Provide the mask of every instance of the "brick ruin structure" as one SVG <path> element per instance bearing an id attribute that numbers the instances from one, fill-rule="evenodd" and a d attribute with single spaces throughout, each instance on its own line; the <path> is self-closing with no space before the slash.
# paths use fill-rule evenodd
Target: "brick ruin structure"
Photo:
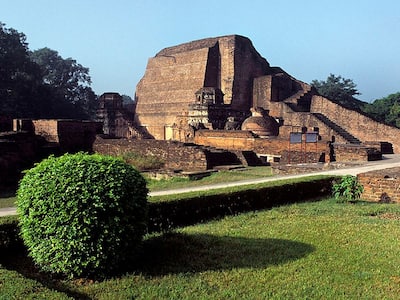
<path id="1" fill-rule="evenodd" d="M 0 133 L 0 189 L 14 188 L 21 177 L 21 171 L 31 167 L 36 162 L 53 154 L 57 155 L 68 152 L 85 151 L 91 152 L 97 134 L 101 133 L 102 123 L 90 121 L 76 120 L 43 120 L 21 119 L 15 119 L 8 128 L 12 127 L 12 130 L 8 130 Z"/>
<path id="2" fill-rule="evenodd" d="M 379 170 L 362 173 L 357 176 L 359 183 L 365 188 L 360 198 L 367 201 L 385 203 L 400 203 L 400 168 L 396 167 L 383 170 Z"/>
<path id="3" fill-rule="evenodd" d="M 202 113 L 206 121 L 202 123 L 206 128 L 215 129 L 223 129 L 228 116 L 238 118 L 241 123 L 248 114 L 252 103 L 252 89 L 253 79 L 263 75 L 272 70 L 266 60 L 259 55 L 248 39 L 240 36 L 227 36 L 216 38 L 210 38 L 164 49 L 154 57 L 149 59 L 145 74 L 137 86 L 136 93 L 136 120 L 156 139 L 180 139 L 191 136 L 191 125 L 198 120 L 197 116 Z M 179 131 L 185 133 L 179 135 Z"/>
<path id="4" fill-rule="evenodd" d="M 123 100 L 121 95 L 117 93 L 111 92 L 101 94 L 98 100 L 99 104 L 96 114 L 96 119 L 103 124 L 103 133 L 111 137 L 138 138 L 144 138 L 146 135 L 136 124 L 134 121 L 134 110 L 130 110 L 126 109 L 123 105 Z"/>
<path id="5" fill-rule="evenodd" d="M 400 152 L 400 129 L 377 122 L 359 112 L 348 109 L 318 94 L 316 90 L 309 85 L 291 76 L 279 67 L 272 67 L 256 50 L 248 38 L 237 35 L 231 35 L 195 41 L 163 49 L 153 57 L 149 59 L 145 73 L 137 86 L 135 98 L 137 102 L 135 120 L 137 124 L 157 140 L 170 140 L 189 142 L 231 150 L 252 150 L 259 154 L 271 157 L 279 157 L 287 161 L 291 152 L 300 154 L 316 152 L 311 161 L 350 160 L 380 159 L 380 153 Z M 267 121 L 259 123 L 249 122 L 252 110 L 261 112 Z M 279 124 L 278 134 L 260 135 L 260 124 L 264 122 L 264 132 L 274 132 L 272 118 Z M 308 144 L 308 134 L 318 136 L 317 140 Z M 297 141 L 290 145 L 292 137 L 300 136 L 301 141 Z M 249 135 L 240 131 L 252 132 Z"/>
<path id="6" fill-rule="evenodd" d="M 6 178 L 10 170 L 25 168 L 38 155 L 42 157 L 51 152 L 94 151 L 107 154 L 120 154 L 127 151 L 135 151 L 160 157 L 165 163 L 165 168 L 190 171 L 205 170 L 221 165 L 257 165 L 263 162 L 299 163 L 341 161 L 362 161 L 380 159 L 383 153 L 400 153 L 400 129 L 377 122 L 359 112 L 348 109 L 320 95 L 309 85 L 291 76 L 279 67 L 272 67 L 256 50 L 248 38 L 236 35 L 230 35 L 195 41 L 163 49 L 149 60 L 144 76 L 137 85 L 135 98 L 136 110 L 127 110 L 122 103 L 122 97 L 117 93 L 105 93 L 100 96 L 96 122 L 71 120 L 14 120 L 14 132 L 0 133 L 0 145 L 3 153 L 0 157 L 0 178 Z M 0 131 L 10 131 L 10 120 L 0 119 Z"/>

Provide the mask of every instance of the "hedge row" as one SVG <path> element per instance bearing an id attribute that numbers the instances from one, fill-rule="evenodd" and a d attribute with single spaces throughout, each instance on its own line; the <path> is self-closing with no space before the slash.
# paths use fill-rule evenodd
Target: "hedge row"
<path id="1" fill-rule="evenodd" d="M 172 201 L 153 203 L 149 203 L 149 209 L 148 214 L 149 218 L 148 229 L 149 232 L 157 232 L 169 230 L 181 226 L 190 225 L 222 217 L 228 215 L 232 215 L 244 212 L 266 209 L 279 205 L 305 201 L 331 195 L 332 187 L 333 177 L 328 178 L 298 182 L 275 186 L 262 188 L 230 192 L 214 195 L 205 195 Z M 1 218 L 0 227 L 0 250 L 10 249 L 22 245 L 21 241 L 18 235 L 17 222 L 17 217 L 13 218 Z"/>
<path id="2" fill-rule="evenodd" d="M 266 209 L 279 205 L 305 201 L 331 195 L 334 177 L 326 177 L 328 178 L 297 182 L 274 186 L 223 193 L 224 194 L 202 195 L 194 197 L 165 202 L 149 203 L 149 214 L 148 232 L 155 232 L 168 230 L 176 227 L 190 225 L 203 222 L 228 215 L 232 215 L 244 212 Z"/>
<path id="3" fill-rule="evenodd" d="M 0 256 L 4 252 L 9 251 L 11 252 L 15 250 L 20 249 L 23 245 L 22 239 L 20 238 L 19 234 L 18 221 L 17 216 L 11 216 L 9 217 L 4 217 L 0 218 Z"/>

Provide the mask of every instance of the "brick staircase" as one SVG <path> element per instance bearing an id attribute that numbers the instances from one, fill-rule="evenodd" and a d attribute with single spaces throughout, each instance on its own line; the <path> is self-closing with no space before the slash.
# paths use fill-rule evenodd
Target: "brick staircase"
<path id="1" fill-rule="evenodd" d="M 312 96 L 312 92 L 313 90 L 312 86 L 304 83 L 300 83 L 303 88 L 297 92 L 283 101 L 284 105 L 292 111 L 295 112 L 310 112 L 310 108 L 309 104 L 310 102 L 308 97 Z M 320 113 L 312 113 L 313 116 L 333 130 L 339 135 L 345 139 L 348 143 L 353 144 L 361 144 L 361 141 L 346 130 L 342 127 L 337 124 L 324 115 Z"/>
<path id="2" fill-rule="evenodd" d="M 345 139 L 345 140 L 351 144 L 361 144 L 361 141 L 346 130 L 334 122 L 324 115 L 320 113 L 312 113 L 313 117 L 314 116 L 320 121 L 332 129 L 339 135 Z"/>
<path id="3" fill-rule="evenodd" d="M 231 151 L 217 148 L 209 146 L 198 145 L 189 143 L 185 143 L 185 145 L 191 145 L 203 150 L 206 154 L 207 160 L 207 164 L 209 169 L 216 168 L 220 168 L 223 166 L 260 166 L 264 164 L 254 151 Z"/>
<path id="4" fill-rule="evenodd" d="M 296 103 L 288 102 L 282 102 L 287 106 L 294 112 L 307 112 L 310 110 L 305 107 L 301 106 Z"/>
<path id="5" fill-rule="evenodd" d="M 260 166 L 265 165 L 262 161 L 256 154 L 254 151 L 241 151 L 241 155 L 239 156 L 243 157 L 246 166 Z"/>
<path id="6" fill-rule="evenodd" d="M 234 153 L 230 151 L 216 148 L 208 146 L 204 146 L 196 145 L 198 147 L 203 150 L 206 155 L 207 163 L 207 169 L 212 169 L 216 167 L 227 166 L 237 165 L 241 165 L 242 164 L 240 160 L 235 153 Z"/>
<path id="7" fill-rule="evenodd" d="M 292 111 L 297 112 L 309 112 L 310 109 L 309 104 L 311 102 L 306 100 L 312 90 L 311 86 L 306 84 L 302 84 L 302 89 L 297 92 L 283 101 Z"/>

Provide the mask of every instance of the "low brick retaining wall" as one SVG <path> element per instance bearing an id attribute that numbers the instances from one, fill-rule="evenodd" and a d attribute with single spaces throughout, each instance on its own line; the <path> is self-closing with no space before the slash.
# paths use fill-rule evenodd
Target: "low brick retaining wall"
<path id="1" fill-rule="evenodd" d="M 371 161 L 380 160 L 382 159 L 382 153 L 379 148 L 375 147 L 362 145 L 352 144 L 333 144 L 335 156 L 336 161 L 341 162 Z"/>
<path id="2" fill-rule="evenodd" d="M 382 170 L 373 171 L 362 173 L 357 176 L 360 183 L 364 186 L 364 191 L 360 197 L 364 200 L 376 202 L 387 202 L 400 203 L 400 168 L 396 167 L 397 168 L 393 168 Z"/>
<path id="3" fill-rule="evenodd" d="M 145 155 L 153 156 L 158 158 L 165 162 L 165 169 L 190 171 L 199 170 L 208 170 L 206 153 L 201 149 L 199 147 L 186 145 L 184 143 L 160 140 L 113 139 L 102 139 L 99 135 L 93 145 L 93 150 L 97 153 L 116 156 L 128 152 L 134 152 L 141 153 Z"/>

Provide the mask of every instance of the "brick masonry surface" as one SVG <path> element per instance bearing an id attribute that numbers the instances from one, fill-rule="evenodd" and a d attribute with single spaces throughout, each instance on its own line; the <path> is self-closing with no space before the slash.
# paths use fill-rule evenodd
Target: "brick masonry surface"
<path id="1" fill-rule="evenodd" d="M 251 107 L 261 107 L 269 111 L 269 115 L 280 121 L 279 138 L 284 139 L 288 138 L 291 132 L 304 128 L 308 131 L 318 131 L 323 140 L 339 143 L 366 144 L 388 142 L 392 144 L 395 153 L 400 153 L 400 130 L 396 128 L 375 121 L 360 112 L 347 109 L 336 103 L 319 95 L 312 87 L 294 78 L 278 67 L 272 67 L 256 50 L 249 39 L 234 35 L 199 40 L 163 49 L 156 56 L 149 59 L 144 76 L 138 84 L 136 90 L 136 120 L 140 126 L 147 129 L 154 138 L 167 140 L 171 138 L 191 143 L 192 132 L 184 127 L 188 124 L 189 105 L 193 103 L 195 92 L 204 87 L 212 87 L 220 89 L 224 95 L 223 102 L 231 116 L 236 116 L 237 112 L 247 115 Z M 231 147 L 237 147 L 240 141 L 245 149 L 258 151 L 254 148 L 248 149 L 252 141 L 236 138 L 234 133 L 228 133 L 225 138 L 230 139 Z M 170 134 L 176 127 L 179 134 Z M 349 155 L 346 159 L 352 159 Z"/>
<path id="2" fill-rule="evenodd" d="M 386 125 L 373 120 L 365 115 L 355 111 L 347 109 L 326 98 L 319 96 L 314 96 L 312 100 L 311 111 L 314 112 L 322 112 L 324 115 L 344 128 L 353 135 L 360 139 L 363 142 L 378 141 L 382 142 L 384 141 L 392 143 L 395 153 L 400 153 L 400 129 L 395 127 Z"/>
<path id="3" fill-rule="evenodd" d="M 134 152 L 157 157 L 164 161 L 166 169 L 190 171 L 201 170 L 207 170 L 207 158 L 205 152 L 201 149 L 199 147 L 186 145 L 184 143 L 168 141 L 147 139 L 149 140 L 107 139 L 103 139 L 98 136 L 93 145 L 93 150 L 98 153 L 117 156 L 127 152 Z"/>
<path id="4" fill-rule="evenodd" d="M 158 139 L 165 139 L 165 126 L 172 126 L 176 120 L 176 116 L 182 113 L 194 99 L 195 92 L 202 87 L 218 87 L 224 92 L 224 104 L 231 104 L 232 109 L 248 111 L 251 105 L 252 79 L 266 74 L 269 69 L 269 64 L 254 48 L 250 40 L 242 36 L 232 35 L 222 37 L 205 39 L 167 48 L 160 51 L 156 56 L 149 59 L 144 76 L 137 86 L 136 93 L 137 106 L 136 111 L 136 117 L 139 124 L 146 127 L 151 135 Z"/>
<path id="5" fill-rule="evenodd" d="M 391 168 L 389 169 L 381 170 L 362 173 L 357 176 L 360 183 L 364 186 L 364 191 L 360 197 L 364 200 L 376 202 L 389 202 L 400 203 L 400 168 Z"/>

